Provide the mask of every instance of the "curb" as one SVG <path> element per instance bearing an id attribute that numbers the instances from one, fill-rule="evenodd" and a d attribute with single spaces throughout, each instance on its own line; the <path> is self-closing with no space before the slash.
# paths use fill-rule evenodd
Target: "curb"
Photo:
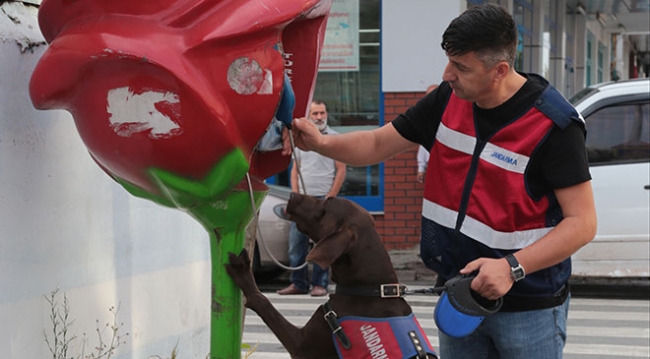
<path id="1" fill-rule="evenodd" d="M 419 250 L 418 245 L 409 249 L 395 250 L 388 251 L 394 268 L 397 273 L 400 283 L 409 284 L 428 285 L 433 286 L 437 278 L 437 273 L 425 267 L 419 255 Z"/>

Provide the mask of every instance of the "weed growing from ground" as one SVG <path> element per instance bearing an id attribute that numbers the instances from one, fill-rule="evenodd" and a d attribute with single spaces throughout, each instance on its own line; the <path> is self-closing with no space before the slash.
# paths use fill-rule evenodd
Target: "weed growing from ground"
<path id="1" fill-rule="evenodd" d="M 90 354 L 85 354 L 86 349 L 89 345 L 89 339 L 84 332 L 81 337 L 81 353 L 76 356 L 68 354 L 79 337 L 70 331 L 75 321 L 70 315 L 70 303 L 65 293 L 63 293 L 63 302 L 59 298 L 59 288 L 50 292 L 49 296 L 44 296 L 48 303 L 50 308 L 49 318 L 52 326 L 51 331 L 43 330 L 44 338 L 53 359 L 110 359 L 119 346 L 126 343 L 125 339 L 130 333 L 121 334 L 120 330 L 125 323 L 118 323 L 117 318 L 120 306 L 108 308 L 113 316 L 113 322 L 101 325 L 99 320 L 96 320 L 96 327 L 95 331 L 98 343 L 91 350 Z M 244 359 L 248 359 L 256 350 L 259 343 L 252 346 L 242 342 L 241 349 L 245 350 Z M 171 355 L 168 359 L 178 359 L 178 342 L 172 350 Z M 164 359 L 158 355 L 151 355 L 149 359 Z M 105 341 L 106 331 L 111 340 Z M 209 359 L 209 353 L 205 359 Z"/>
<path id="2" fill-rule="evenodd" d="M 99 320 L 96 320 L 96 334 L 98 343 L 90 349 L 90 353 L 86 355 L 86 350 L 89 345 L 89 339 L 84 332 L 81 338 L 71 333 L 71 328 L 75 321 L 70 316 L 70 303 L 65 292 L 63 295 L 63 302 L 59 302 L 59 290 L 58 288 L 50 292 L 49 296 L 44 296 L 50 307 L 50 313 L 49 317 L 53 328 L 48 336 L 48 330 L 44 330 L 44 338 L 53 359 L 110 359 L 120 345 L 126 343 L 125 339 L 130 333 L 121 334 L 120 330 L 124 324 L 118 322 L 117 318 L 119 311 L 119 306 L 108 308 L 113 316 L 112 323 L 100 324 Z M 76 356 L 68 354 L 78 338 L 81 340 L 81 353 Z M 109 340 L 104 340 L 108 331 Z"/>

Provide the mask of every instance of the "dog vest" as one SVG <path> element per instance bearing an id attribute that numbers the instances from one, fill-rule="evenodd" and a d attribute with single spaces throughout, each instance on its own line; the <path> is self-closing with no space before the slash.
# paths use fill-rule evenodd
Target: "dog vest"
<path id="1" fill-rule="evenodd" d="M 421 346 L 423 351 L 435 356 L 435 352 L 426 335 L 414 315 L 410 314 L 410 316 L 383 318 L 370 318 L 351 316 L 340 318 L 340 326 L 349 339 L 351 344 L 349 349 L 345 349 L 333 333 L 333 339 L 340 359 L 399 359 L 415 357 L 419 354 L 413 339 Z"/>

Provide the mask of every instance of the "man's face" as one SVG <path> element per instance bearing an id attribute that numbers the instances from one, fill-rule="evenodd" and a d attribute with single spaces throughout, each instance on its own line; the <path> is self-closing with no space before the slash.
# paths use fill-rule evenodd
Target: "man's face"
<path id="1" fill-rule="evenodd" d="M 449 61 L 443 74 L 443 80 L 448 82 L 456 95 L 460 98 L 470 101 L 480 103 L 493 96 L 494 81 L 496 73 L 495 67 L 487 68 L 476 56 L 474 51 L 463 55 L 453 56 L 448 56 Z"/>
<path id="2" fill-rule="evenodd" d="M 327 126 L 327 115 L 326 106 L 323 104 L 319 104 L 311 103 L 309 115 L 309 118 L 316 126 L 321 132 L 325 130 Z"/>

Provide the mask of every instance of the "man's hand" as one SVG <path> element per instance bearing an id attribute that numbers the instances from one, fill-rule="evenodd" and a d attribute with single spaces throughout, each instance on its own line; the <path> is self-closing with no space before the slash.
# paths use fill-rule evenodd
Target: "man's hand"
<path id="1" fill-rule="evenodd" d="M 425 178 L 425 172 L 418 172 L 417 175 L 417 181 L 421 183 L 423 183 Z"/>
<path id="2" fill-rule="evenodd" d="M 510 274 L 510 266 L 505 258 L 498 259 L 486 258 L 480 258 L 467 264 L 460 272 L 462 274 L 469 274 L 478 271 L 477 275 L 471 283 L 471 288 L 482 296 L 490 300 L 495 300 L 505 295 L 515 283 Z"/>
<path id="3" fill-rule="evenodd" d="M 299 118 L 292 121 L 292 133 L 295 146 L 304 151 L 309 151 L 317 149 L 323 136 L 316 126 L 308 118 Z M 283 145 L 282 155 L 290 155 L 292 151 L 291 146 L 291 142 L 289 136 L 289 131 L 285 128 L 282 133 Z"/>
<path id="4" fill-rule="evenodd" d="M 292 150 L 291 143 L 289 136 L 290 136 L 289 131 L 287 127 L 283 127 L 282 134 L 282 140 L 283 146 L 282 151 L 282 155 L 289 156 L 292 154 Z"/>

